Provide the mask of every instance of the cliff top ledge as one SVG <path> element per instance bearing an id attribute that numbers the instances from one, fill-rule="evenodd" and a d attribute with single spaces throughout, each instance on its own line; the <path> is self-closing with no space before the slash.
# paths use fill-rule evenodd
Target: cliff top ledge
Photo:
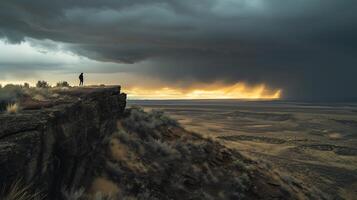
<path id="1" fill-rule="evenodd" d="M 15 115 L 29 113 L 33 113 L 33 111 L 43 111 L 47 109 L 54 109 L 59 106 L 62 110 L 63 105 L 72 104 L 84 99 L 90 99 L 96 98 L 100 96 L 120 95 L 122 99 L 126 99 L 126 94 L 120 92 L 122 86 L 116 85 L 112 86 L 97 86 L 75 87 L 67 87 L 45 88 L 16 88 L 16 91 L 9 95 L 11 100 L 7 102 L 3 102 L 3 112 L 0 112 L 0 115 Z M 17 104 L 17 109 L 13 112 L 6 112 L 6 106 L 11 104 Z"/>
<path id="2" fill-rule="evenodd" d="M 42 125 L 55 118 L 60 119 L 64 113 L 74 112 L 82 112 L 86 109 L 92 110 L 94 113 L 96 110 L 98 116 L 108 115 L 117 116 L 123 113 L 126 105 L 126 94 L 120 92 L 120 86 L 90 86 L 86 87 L 54 88 L 42 89 L 36 88 L 24 89 L 23 94 L 19 95 L 22 96 L 15 101 L 19 108 L 15 113 L 11 113 L 4 111 L 0 113 L 0 139 L 3 139 L 5 136 L 24 131 L 36 129 L 42 124 Z M 75 117 L 76 113 L 69 114 Z"/>
<path id="3" fill-rule="evenodd" d="M 20 108 L 16 113 L 10 113 L 5 110 L 0 115 L 0 186 L 8 185 L 20 179 L 28 183 L 33 183 L 33 186 L 49 193 L 60 194 L 62 184 L 69 185 L 76 183 L 88 183 L 87 177 L 83 174 L 92 173 L 93 168 L 90 164 L 97 156 L 101 141 L 105 135 L 109 135 L 115 131 L 117 118 L 123 114 L 126 104 L 126 94 L 120 92 L 120 86 L 92 87 L 54 88 L 23 88 L 17 89 L 16 103 Z"/>

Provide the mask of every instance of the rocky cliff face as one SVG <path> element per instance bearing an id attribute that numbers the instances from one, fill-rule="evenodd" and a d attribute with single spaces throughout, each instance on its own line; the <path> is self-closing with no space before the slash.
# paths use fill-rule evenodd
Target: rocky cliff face
<path id="1" fill-rule="evenodd" d="M 45 103 L 45 108 L 39 103 L 37 104 L 31 103 L 31 106 L 24 106 L 24 110 L 16 114 L 0 114 L 0 185 L 6 185 L 20 179 L 27 183 L 32 183 L 35 188 L 39 188 L 49 199 L 53 199 L 60 194 L 63 187 L 71 188 L 86 187 L 91 181 L 92 174 L 95 173 L 95 166 L 101 146 L 101 142 L 104 136 L 112 134 L 116 128 L 116 119 L 123 114 L 126 103 L 126 95 L 120 92 L 120 87 L 113 87 L 109 88 L 87 88 L 62 90 L 56 91 L 60 96 L 66 98 L 58 98 L 50 104 Z"/>

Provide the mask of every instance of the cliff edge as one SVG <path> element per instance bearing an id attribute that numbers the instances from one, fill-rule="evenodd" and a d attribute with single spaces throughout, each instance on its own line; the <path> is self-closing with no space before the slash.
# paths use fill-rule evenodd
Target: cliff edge
<path id="1" fill-rule="evenodd" d="M 115 131 L 116 123 L 116 118 L 122 115 L 124 111 L 126 103 L 126 95 L 120 92 L 120 87 L 98 88 L 83 88 L 61 89 L 53 93 L 59 94 L 51 102 L 47 101 L 24 100 L 22 112 L 15 114 L 0 113 L 0 185 L 4 186 L 14 182 L 20 179 L 36 188 L 38 188 L 50 199 L 60 194 L 63 186 L 72 187 L 84 187 L 90 183 L 99 149 L 104 136 L 110 134 Z"/>

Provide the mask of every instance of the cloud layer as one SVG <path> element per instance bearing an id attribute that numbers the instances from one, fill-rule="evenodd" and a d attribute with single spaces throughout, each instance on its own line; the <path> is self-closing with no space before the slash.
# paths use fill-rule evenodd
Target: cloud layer
<path id="1" fill-rule="evenodd" d="M 0 7 L 0 37 L 5 38 L 12 43 L 19 43 L 27 38 L 33 45 L 44 46 L 48 49 L 58 49 L 57 43 L 61 44 L 61 51 L 69 51 L 75 54 L 103 64 L 91 65 L 89 71 L 108 72 L 126 72 L 158 78 L 167 84 L 182 87 L 198 82 L 203 83 L 222 81 L 229 84 L 241 81 L 254 84 L 264 83 L 274 88 L 283 88 L 285 97 L 292 99 L 331 100 L 340 100 L 357 99 L 357 91 L 354 87 L 357 83 L 357 62 L 355 58 L 357 50 L 357 26 L 356 1 L 352 0 L 337 1 L 331 0 L 204 0 L 197 1 L 187 0 L 100 0 L 57 0 L 53 1 L 43 0 L 22 1 L 18 0 L 3 0 Z M 0 72 L 9 71 L 1 58 L 0 63 Z"/>

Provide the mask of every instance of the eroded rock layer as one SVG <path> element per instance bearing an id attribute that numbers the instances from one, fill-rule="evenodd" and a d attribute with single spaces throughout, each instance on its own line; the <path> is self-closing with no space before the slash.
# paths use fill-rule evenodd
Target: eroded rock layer
<path id="1" fill-rule="evenodd" d="M 110 134 L 115 131 L 116 123 L 116 118 L 122 114 L 125 108 L 126 102 L 126 95 L 120 92 L 120 87 L 111 87 L 109 88 L 85 88 L 69 89 L 56 91 L 60 96 L 51 105 L 44 108 L 41 107 L 41 102 L 34 104 L 32 102 L 28 108 L 25 103 L 22 111 L 16 114 L 0 114 L 0 185 L 6 185 L 20 179 L 28 183 L 32 183 L 35 188 L 39 188 L 48 197 L 55 196 L 61 192 L 63 186 L 78 188 L 79 186 L 84 187 L 90 183 L 101 142 L 104 136 Z"/>

